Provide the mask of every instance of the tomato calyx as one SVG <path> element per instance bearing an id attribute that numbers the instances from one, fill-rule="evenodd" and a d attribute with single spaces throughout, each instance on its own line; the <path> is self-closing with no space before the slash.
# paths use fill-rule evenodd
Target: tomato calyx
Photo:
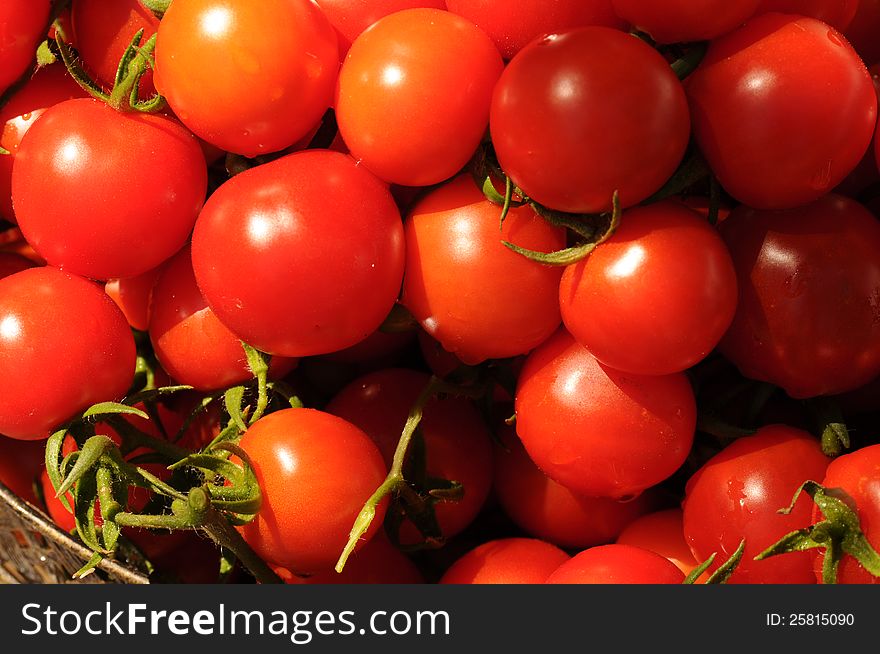
<path id="1" fill-rule="evenodd" d="M 172 0 L 139 0 L 141 4 L 154 14 L 157 18 L 161 19 L 171 4 Z"/>
<path id="2" fill-rule="evenodd" d="M 754 560 L 761 560 L 782 554 L 820 548 L 825 550 L 822 565 L 822 581 L 826 584 L 837 584 L 839 563 L 846 554 L 852 556 L 873 576 L 880 577 L 880 555 L 871 545 L 862 530 L 858 516 L 851 505 L 852 500 L 842 488 L 826 488 L 814 481 L 806 481 L 797 490 L 789 507 L 780 509 L 779 513 L 786 514 L 791 512 L 801 493 L 807 493 L 812 499 L 826 519 L 808 527 L 791 532 L 756 556 Z"/>
<path id="3" fill-rule="evenodd" d="M 726 584 L 740 562 L 745 550 L 746 541 L 743 538 L 735 551 L 724 563 L 719 566 L 717 570 L 708 577 L 704 583 L 708 585 Z M 693 585 L 700 577 L 713 563 L 718 553 L 714 551 L 709 558 L 690 572 L 682 583 L 685 585 Z"/>
<path id="4" fill-rule="evenodd" d="M 821 396 L 804 402 L 816 425 L 816 432 L 820 434 L 822 450 L 826 456 L 833 458 L 841 455 L 851 447 L 850 435 L 838 402 L 833 398 Z"/>

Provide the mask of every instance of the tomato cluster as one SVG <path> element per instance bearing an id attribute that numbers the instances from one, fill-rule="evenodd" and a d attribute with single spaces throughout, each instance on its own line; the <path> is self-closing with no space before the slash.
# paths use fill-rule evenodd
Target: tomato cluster
<path id="1" fill-rule="evenodd" d="M 865 583 L 880 579 L 880 250 L 877 87 L 868 66 L 879 63 L 877 1 L 684 0 L 172 0 L 4 0 L 0 13 L 0 440 L 0 479 L 103 556 L 134 546 L 177 579 L 197 581 L 229 574 L 235 557 L 259 580 L 298 583 Z M 200 530 L 223 549 L 188 538 L 145 531 Z"/>

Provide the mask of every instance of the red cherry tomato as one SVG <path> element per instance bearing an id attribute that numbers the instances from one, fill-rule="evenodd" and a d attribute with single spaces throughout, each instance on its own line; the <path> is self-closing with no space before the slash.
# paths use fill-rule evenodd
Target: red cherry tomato
<path id="1" fill-rule="evenodd" d="M 44 447 L 42 443 L 12 439 L 0 436 L 0 482 L 21 498 L 36 506 L 38 502 L 34 489 L 34 485 L 44 467 Z"/>
<path id="2" fill-rule="evenodd" d="M 648 33 L 657 43 L 674 43 L 709 40 L 729 32 L 743 23 L 754 14 L 761 0 L 611 0 L 616 13 L 639 30 Z"/>
<path id="3" fill-rule="evenodd" d="M 509 538 L 489 542 L 474 548 L 456 561 L 447 571 L 440 580 L 440 584 L 543 584 L 553 572 L 570 559 L 569 555 L 554 545 L 538 540 L 523 538 Z"/>
<path id="4" fill-rule="evenodd" d="M 383 534 L 378 534 L 349 558 L 342 573 L 337 573 L 333 570 L 325 570 L 308 577 L 299 577 L 282 568 L 275 570 L 287 584 L 423 584 L 424 580 L 416 565 L 405 555 L 391 544 Z"/>
<path id="5" fill-rule="evenodd" d="M 379 177 L 389 182 L 412 186 L 428 186 L 452 177 L 469 161 L 484 135 L 487 126 L 492 90 L 503 68 L 502 58 L 488 36 L 465 18 L 436 9 L 411 9 L 383 17 L 355 41 L 340 71 L 336 100 L 336 113 L 340 132 L 354 157 Z"/>
<path id="6" fill-rule="evenodd" d="M 313 573 L 333 567 L 347 542 L 349 532 L 363 505 L 385 478 L 386 468 L 379 450 L 360 429 L 340 418 L 312 409 L 285 409 L 265 416 L 250 426 L 239 444 L 251 459 L 262 493 L 263 505 L 254 520 L 239 529 L 251 548 L 268 562 L 297 574 Z M 382 523 L 386 506 L 382 503 L 362 543 L 369 540 Z"/>
<path id="7" fill-rule="evenodd" d="M 580 213 L 609 211 L 616 190 L 624 207 L 634 205 L 658 190 L 677 168 L 689 140 L 690 128 L 687 104 L 681 84 L 664 58 L 640 39 L 620 31 L 601 27 L 586 27 L 546 37 L 525 47 L 508 65 L 495 88 L 490 118 L 492 139 L 501 166 L 517 185 L 533 199 L 556 210 Z"/>
<path id="8" fill-rule="evenodd" d="M 681 584 L 684 580 L 684 575 L 673 563 L 656 553 L 633 546 L 613 544 L 596 547 L 583 551 L 561 566 L 545 582 L 549 584 Z"/>
<path id="9" fill-rule="evenodd" d="M 639 547 L 656 553 L 668 559 L 686 575 L 699 565 L 685 539 L 683 529 L 683 513 L 681 509 L 675 508 L 647 514 L 635 519 L 625 527 L 616 540 L 617 544 Z"/>
<path id="10" fill-rule="evenodd" d="M 50 14 L 51 4 L 50 0 L 4 0 L 0 5 L 0 63 L 0 94 L 2 94 L 25 73 L 28 68 L 34 61 L 37 46 L 44 34 Z"/>
<path id="11" fill-rule="evenodd" d="M 123 312 L 131 327 L 140 331 L 146 331 L 149 327 L 150 315 L 150 301 L 154 286 L 163 268 L 163 264 L 137 276 L 113 279 L 108 281 L 105 285 L 105 292 L 113 299 Z"/>
<path id="12" fill-rule="evenodd" d="M 841 31 L 846 30 L 852 22 L 861 3 L 866 0 L 761 0 L 757 13 L 777 12 L 811 17 L 822 21 Z"/>
<path id="13" fill-rule="evenodd" d="M 642 376 L 619 372 L 602 365 L 563 329 L 530 354 L 520 375 L 516 397 L 517 432 L 530 456 L 545 474 L 574 492 L 588 496 L 619 499 L 632 497 L 670 477 L 684 461 L 691 447 L 696 419 L 694 395 L 687 378 L 681 373 L 662 376 Z"/>
<path id="14" fill-rule="evenodd" d="M 34 262 L 28 258 L 14 252 L 0 252 L 0 279 L 4 278 L 16 273 L 37 266 Z"/>
<path id="15" fill-rule="evenodd" d="M 762 427 L 755 435 L 738 439 L 706 463 L 688 482 L 683 507 L 684 535 L 696 559 L 703 562 L 717 552 L 716 560 L 710 570 L 714 570 L 734 553 L 743 538 L 746 542 L 744 555 L 730 579 L 730 583 L 815 583 L 812 566 L 812 553 L 804 552 L 754 562 L 754 557 L 786 534 L 809 524 L 811 507 L 809 498 L 800 497 L 790 515 L 779 514 L 779 510 L 789 505 L 795 492 L 805 480 L 822 479 L 829 462 L 822 452 L 817 439 L 803 431 L 782 425 Z"/>

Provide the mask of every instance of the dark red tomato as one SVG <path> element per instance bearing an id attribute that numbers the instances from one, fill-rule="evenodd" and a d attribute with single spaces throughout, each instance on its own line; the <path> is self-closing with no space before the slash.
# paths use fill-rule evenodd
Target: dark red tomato
<path id="1" fill-rule="evenodd" d="M 572 557 L 554 545 L 540 540 L 524 538 L 509 538 L 487 542 L 473 549 L 457 560 L 446 572 L 440 580 L 440 584 L 543 584 L 552 573 Z"/>
<path id="2" fill-rule="evenodd" d="M 663 57 L 641 40 L 621 31 L 600 27 L 588 27 L 546 37 L 527 46 L 510 62 L 495 89 L 491 111 L 491 134 L 500 165 L 524 192 L 537 201 L 553 209 L 581 213 L 609 211 L 614 191 L 618 191 L 624 208 L 640 202 L 659 189 L 679 165 L 691 134 L 687 103 L 680 83 Z"/>
<path id="3" fill-rule="evenodd" d="M 860 55 L 864 61 L 869 66 L 880 62 L 880 39 L 877 38 L 877 34 L 880 29 L 880 0 L 859 0 L 857 11 L 849 27 L 845 32 L 845 36 Z"/>
<path id="4" fill-rule="evenodd" d="M 49 19 L 51 6 L 50 0 L 4 0 L 0 5 L 0 70 L 0 94 L 4 93 L 12 84 L 22 76 L 34 61 L 37 45 L 43 37 Z"/>
<path id="5" fill-rule="evenodd" d="M 251 157 L 284 149 L 298 141 L 316 124 L 330 105 L 339 65 L 336 33 L 317 5 L 307 0 L 175 0 L 161 21 L 156 48 L 155 84 L 180 120 L 200 138 L 225 150 Z"/>
<path id="6" fill-rule="evenodd" d="M 86 280 L 52 268 L 32 268 L 0 280 L 0 433 L 23 440 L 36 440 L 48 437 L 51 430 L 78 412 L 97 402 L 120 399 L 129 388 L 135 368 L 135 345 L 130 329 L 122 313 L 100 287 Z"/>
<path id="7" fill-rule="evenodd" d="M 350 557 L 342 573 L 337 573 L 332 569 L 319 572 L 309 577 L 299 577 L 282 568 L 275 570 L 287 584 L 417 584 L 424 583 L 424 578 L 414 563 L 404 554 L 392 545 L 382 533 L 378 533 L 368 543 Z"/>
<path id="8" fill-rule="evenodd" d="M 650 490 L 627 502 L 621 502 L 611 499 L 580 496 L 543 474 L 529 457 L 512 428 L 504 426 L 501 431 L 504 447 L 495 447 L 494 490 L 499 503 L 510 518 L 530 535 L 566 548 L 581 549 L 612 542 L 626 525 L 654 507 L 655 498 Z"/>
<path id="9" fill-rule="evenodd" d="M 684 580 L 684 575 L 676 566 L 663 556 L 647 550 L 627 545 L 612 544 L 591 548 L 578 554 L 558 568 L 545 582 L 549 584 L 681 584 Z"/>
<path id="10" fill-rule="evenodd" d="M 84 65 L 106 89 L 112 88 L 120 60 L 137 32 L 143 28 L 144 32 L 141 43 L 145 43 L 158 29 L 159 19 L 138 0 L 115 0 L 109 3 L 104 0 L 74 0 L 71 9 L 71 17 L 74 42 Z M 148 70 L 140 82 L 141 97 L 148 97 L 155 93 L 152 70 Z"/>
<path id="11" fill-rule="evenodd" d="M 563 321 L 568 331 L 602 363 L 618 370 L 640 374 L 661 375 L 685 370 L 707 356 L 717 344 L 729 326 L 737 306 L 737 278 L 727 248 L 715 229 L 700 215 L 676 202 L 666 201 L 626 211 L 615 234 L 584 260 L 565 269 L 559 292 Z"/>
<path id="12" fill-rule="evenodd" d="M 44 467 L 44 446 L 41 442 L 22 441 L 0 436 L 0 482 L 18 496 L 36 506 L 38 502 L 34 489 L 34 485 Z"/>
<path id="13" fill-rule="evenodd" d="M 806 16 L 818 19 L 840 31 L 846 30 L 852 22 L 859 6 L 864 0 L 761 0 L 757 13 L 776 12 Z"/>
<path id="14" fill-rule="evenodd" d="M 838 32 L 816 19 L 787 15 L 769 14 L 755 17 L 739 29 L 714 41 L 699 68 L 686 82 L 696 140 L 723 187 L 739 201 L 757 208 L 785 208 L 805 204 L 829 192 L 853 170 L 867 149 L 873 135 L 878 102 L 867 69 L 853 49 Z"/>
<path id="15" fill-rule="evenodd" d="M 828 467 L 822 483 L 826 488 L 842 488 L 852 501 L 858 516 L 861 528 L 869 542 L 875 550 L 880 550 L 880 445 L 874 445 L 856 450 L 833 460 Z M 838 583 L 853 584 L 880 584 L 880 578 L 872 576 L 855 558 L 845 554 L 838 567 Z M 814 522 L 824 519 L 815 505 L 812 513 Z M 816 578 L 821 582 L 821 557 L 817 557 Z"/>
<path id="16" fill-rule="evenodd" d="M 12 186 L 14 208 L 23 234 L 36 251 L 50 263 L 70 272 L 100 280 L 138 275 L 152 269 L 175 253 L 186 242 L 205 197 L 207 181 L 206 163 L 196 139 L 179 124 L 162 116 L 118 112 L 94 99 L 74 99 L 50 107 L 23 138 L 13 171 Z"/>
<path id="17" fill-rule="evenodd" d="M 340 59 L 344 59 L 352 44 L 362 32 L 383 17 L 403 10 L 415 8 L 428 8 L 445 9 L 445 0 L 315 0 L 336 30 L 339 38 L 339 47 Z"/>
<path id="18" fill-rule="evenodd" d="M 729 583 L 815 583 L 812 566 L 813 554 L 808 551 L 755 562 L 754 557 L 788 533 L 809 525 L 811 508 L 809 498 L 801 497 L 790 515 L 779 514 L 779 509 L 789 506 L 795 492 L 804 481 L 822 479 L 829 462 L 820 449 L 819 442 L 808 433 L 783 425 L 763 426 L 755 435 L 738 439 L 711 459 L 688 481 L 683 507 L 684 535 L 696 559 L 703 562 L 717 552 L 716 560 L 710 570 L 714 570 L 734 553 L 743 538 L 746 542 L 743 556 Z"/>
<path id="19" fill-rule="evenodd" d="M 315 573 L 333 566 L 344 548 L 351 528 L 363 505 L 385 478 L 387 471 L 378 448 L 360 429 L 340 418 L 314 409 L 286 409 L 265 416 L 252 425 L 239 443 L 251 460 L 262 491 L 263 505 L 254 520 L 239 528 L 247 543 L 266 561 L 296 574 Z M 384 502 L 377 507 L 376 516 L 361 543 L 367 542 L 381 525 L 386 506 Z"/>
<path id="20" fill-rule="evenodd" d="M 193 265 L 200 290 L 218 318 L 240 338 L 262 351 L 281 356 L 307 356 L 338 351 L 360 342 L 380 326 L 398 297 L 404 268 L 404 239 L 402 221 L 387 187 L 348 156 L 334 152 L 313 150 L 288 156 L 237 175 L 212 195 L 197 221 L 192 242 Z"/>
<path id="21" fill-rule="evenodd" d="M 627 25 L 615 14 L 611 0 L 520 0 L 514 3 L 507 0 L 445 0 L 448 10 L 471 20 L 485 31 L 492 39 L 505 59 L 510 59 L 531 41 L 540 36 L 583 26 L 604 26 L 622 29 Z"/>
<path id="22" fill-rule="evenodd" d="M 163 268 L 164 264 L 136 276 L 109 280 L 105 285 L 105 292 L 113 299 L 123 312 L 132 328 L 145 332 L 149 327 L 150 298 L 155 284 Z"/>
<path id="23" fill-rule="evenodd" d="M 11 153 L 7 156 L 0 156 L 0 217 L 15 222 L 12 204 L 11 186 L 12 168 L 23 136 L 34 122 L 47 108 L 66 100 L 85 96 L 85 93 L 67 72 L 63 64 L 54 64 L 41 69 L 19 89 L 0 110 L 0 123 L 2 130 L 0 137 L 0 146 Z"/>
<path id="24" fill-rule="evenodd" d="M 501 56 L 487 35 L 465 18 L 437 9 L 411 9 L 383 17 L 355 41 L 341 69 L 336 98 L 336 113 L 340 132 L 354 157 L 383 180 L 403 185 L 426 186 L 440 182 L 454 175 L 470 160 L 486 131 L 492 90 L 503 68 Z"/>
<path id="25" fill-rule="evenodd" d="M 155 354 L 163 367 L 176 381 L 202 391 L 210 391 L 224 389 L 250 379 L 253 375 L 248 367 L 245 352 L 239 339 L 220 322 L 199 291 L 192 267 L 190 246 L 186 246 L 164 266 L 153 289 L 151 297 L 149 331 Z M 270 378 L 281 378 L 298 363 L 294 359 L 278 357 L 270 361 Z"/>
<path id="26" fill-rule="evenodd" d="M 681 509 L 674 508 L 648 514 L 637 518 L 625 527 L 616 540 L 617 544 L 639 547 L 656 553 L 668 559 L 686 575 L 701 563 L 696 560 L 685 539 L 683 529 L 683 513 Z"/>
<path id="27" fill-rule="evenodd" d="M 36 266 L 35 262 L 15 252 L 0 252 L 0 279 L 4 278 L 16 273 Z"/>
<path id="28" fill-rule="evenodd" d="M 491 358 L 506 358 L 527 353 L 553 333 L 560 324 L 559 304 L 556 296 L 562 270 L 530 261 L 503 246 L 502 239 L 528 249 L 547 252 L 565 248 L 564 229 L 553 227 L 527 206 L 511 210 L 499 232 L 500 207 L 488 201 L 469 175 L 463 175 L 432 192 L 416 205 L 406 222 L 406 263 L 402 302 L 430 335 L 464 362 L 473 365 Z"/>
<path id="29" fill-rule="evenodd" d="M 399 361 L 416 339 L 414 331 L 392 332 L 385 332 L 377 330 L 358 343 L 348 348 L 322 356 L 321 360 L 339 363 L 377 367 L 387 367 L 382 363 Z"/>
<path id="30" fill-rule="evenodd" d="M 601 364 L 566 332 L 562 329 L 530 354 L 520 375 L 516 398 L 516 430 L 530 457 L 545 474 L 574 492 L 588 496 L 618 499 L 631 498 L 671 476 L 685 460 L 691 447 L 696 419 L 694 394 L 685 375 L 645 376 L 618 372 Z"/>
<path id="31" fill-rule="evenodd" d="M 861 386 L 880 374 L 880 224 L 861 204 L 841 196 L 829 195 L 804 207 L 774 212 L 739 208 L 721 225 L 721 233 L 732 254 L 740 286 L 740 302 L 733 322 L 719 349 L 745 376 L 782 386 L 791 397 L 803 398 L 840 393 Z"/>
<path id="32" fill-rule="evenodd" d="M 429 400 L 420 426 L 425 445 L 427 474 L 431 477 L 456 481 L 462 484 L 465 492 L 461 501 L 435 504 L 436 516 L 443 535 L 449 537 L 459 533 L 477 516 L 487 497 L 492 484 L 492 454 L 488 431 L 479 413 L 466 399 L 453 397 Z M 430 378 L 424 373 L 402 369 L 387 369 L 364 376 L 354 381 L 339 392 L 326 407 L 327 411 L 344 419 L 364 430 L 378 446 L 389 468 L 409 412 Z M 416 529 L 407 523 L 401 533 L 401 538 L 405 543 L 419 540 Z"/>
<path id="33" fill-rule="evenodd" d="M 425 362 L 429 369 L 436 375 L 441 378 L 446 378 L 465 364 L 455 355 L 449 352 L 436 340 L 425 331 L 419 330 L 418 335 L 418 339 L 420 351 Z"/>
<path id="34" fill-rule="evenodd" d="M 658 43 L 672 43 L 700 41 L 713 39 L 730 31 L 739 26 L 754 14 L 761 0 L 611 0 L 616 13 L 636 28 L 647 33 Z"/>

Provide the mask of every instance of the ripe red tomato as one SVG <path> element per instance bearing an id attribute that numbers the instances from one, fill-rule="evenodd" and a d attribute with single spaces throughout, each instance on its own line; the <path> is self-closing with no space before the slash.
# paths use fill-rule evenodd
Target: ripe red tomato
<path id="1" fill-rule="evenodd" d="M 287 584 L 421 584 L 425 582 L 420 571 L 408 557 L 392 545 L 382 533 L 377 533 L 373 538 L 349 558 L 342 573 L 337 573 L 332 569 L 322 571 L 308 577 L 297 576 L 282 568 L 274 570 Z"/>
<path id="2" fill-rule="evenodd" d="M 851 499 L 859 519 L 860 526 L 868 541 L 875 550 L 880 550 L 880 445 L 873 445 L 850 452 L 832 461 L 828 467 L 821 485 L 829 489 L 836 488 L 842 489 Z M 880 578 L 872 576 L 855 558 L 845 554 L 838 567 L 838 583 L 853 584 L 880 584 Z M 822 581 L 821 556 L 816 556 L 816 579 Z M 818 508 L 814 505 L 812 516 L 814 522 L 824 519 Z M 793 555 L 785 555 L 785 559 Z"/>
<path id="3" fill-rule="evenodd" d="M 618 544 L 634 546 L 654 552 L 668 559 L 686 575 L 699 565 L 685 539 L 683 529 L 683 513 L 681 509 L 675 508 L 647 514 L 637 518 L 625 527 L 616 540 Z"/>
<path id="4" fill-rule="evenodd" d="M 690 128 L 687 104 L 681 84 L 663 57 L 640 39 L 620 31 L 601 27 L 586 27 L 546 37 L 525 47 L 508 65 L 495 88 L 490 121 L 492 138 L 500 165 L 524 192 L 540 203 L 557 210 L 581 213 L 603 212 L 611 208 L 613 193 L 618 190 L 623 207 L 634 205 L 658 190 L 677 168 L 689 140 Z"/>
<path id="5" fill-rule="evenodd" d="M 462 484 L 465 493 L 460 501 L 434 504 L 437 520 L 444 537 L 450 537 L 459 533 L 474 520 L 488 496 L 492 481 L 492 454 L 488 431 L 479 413 L 467 399 L 452 397 L 430 400 L 425 409 L 421 425 L 425 446 L 426 470 L 429 477 L 456 481 Z M 425 373 L 402 369 L 386 369 L 363 376 L 342 389 L 327 405 L 326 410 L 363 429 L 377 445 L 389 468 L 409 411 L 430 379 Z M 421 540 L 417 530 L 407 522 L 401 530 L 401 542 L 413 543 Z"/>
<path id="6" fill-rule="evenodd" d="M 49 437 L 51 430 L 80 411 L 97 402 L 120 399 L 130 386 L 135 366 L 135 347 L 133 337 L 122 313 L 101 288 L 91 282 L 53 268 L 44 267 L 26 270 L 0 280 L 0 433 L 23 440 L 36 440 Z"/>
<path id="7" fill-rule="evenodd" d="M 35 506 L 39 505 L 34 489 L 34 485 L 44 467 L 44 443 L 18 440 L 0 436 L 0 482 L 17 495 Z"/>
<path id="8" fill-rule="evenodd" d="M 37 45 L 44 34 L 50 15 L 51 0 L 4 0 L 0 5 L 0 62 L 0 95 L 25 73 L 29 66 L 34 62 Z"/>
<path id="9" fill-rule="evenodd" d="M 175 0 L 161 21 L 156 47 L 155 84 L 180 120 L 200 138 L 225 150 L 251 157 L 284 149 L 298 141 L 316 124 L 330 105 L 339 65 L 336 33 L 316 4 L 305 0 Z"/>
<path id="10" fill-rule="evenodd" d="M 29 128 L 49 107 L 69 99 L 84 97 L 85 93 L 67 72 L 63 64 L 54 64 L 41 69 L 12 95 L 9 100 L 0 110 L 0 123 L 2 130 L 0 137 L 0 146 L 11 154 L 0 157 L 0 217 L 15 223 L 11 191 L 12 168 L 22 139 Z"/>
<path id="11" fill-rule="evenodd" d="M 386 468 L 379 450 L 361 430 L 346 421 L 326 413 L 311 409 L 286 409 L 264 416 L 250 427 L 239 443 L 250 458 L 262 491 L 263 505 L 254 520 L 239 529 L 250 546 L 269 563 L 285 568 L 295 574 L 309 574 L 330 568 L 335 564 L 347 541 L 350 530 L 363 505 L 385 478 Z M 381 525 L 386 505 L 383 501 L 377 508 L 377 514 L 361 543 L 367 542 Z"/>
<path id="12" fill-rule="evenodd" d="M 806 432 L 783 425 L 763 426 L 755 435 L 738 439 L 706 463 L 688 482 L 683 507 L 684 535 L 696 559 L 703 562 L 717 551 L 717 557 L 710 570 L 714 570 L 734 553 L 743 538 L 746 542 L 743 556 L 729 583 L 815 583 L 812 566 L 813 553 L 803 552 L 755 562 L 754 557 L 788 533 L 809 525 L 811 508 L 809 498 L 801 497 L 790 515 L 779 514 L 778 510 L 789 505 L 795 492 L 804 481 L 823 478 L 829 461 L 823 454 L 818 441 Z"/>
<path id="13" fill-rule="evenodd" d="M 205 198 L 207 179 L 205 160 L 196 139 L 177 123 L 163 116 L 120 113 L 93 99 L 74 99 L 52 106 L 27 132 L 18 151 L 12 179 L 13 204 L 22 232 L 33 248 L 51 264 L 80 275 L 103 280 L 142 274 L 172 256 L 186 241 Z"/>
<path id="14" fill-rule="evenodd" d="M 839 33 L 818 20 L 791 15 L 767 14 L 755 17 L 744 26 L 712 42 L 704 61 L 685 84 L 690 104 L 695 138 L 722 186 L 739 201 L 757 208 L 785 208 L 805 204 L 829 192 L 855 168 L 872 139 L 877 113 L 877 99 L 870 76 L 858 55 Z"/>
<path id="15" fill-rule="evenodd" d="M 516 430 L 529 455 L 545 474 L 576 493 L 592 497 L 630 498 L 670 477 L 684 461 L 691 447 L 696 419 L 694 394 L 686 377 L 680 373 L 662 376 L 644 376 L 618 372 L 601 364 L 566 332 L 561 330 L 530 354 L 521 372 L 516 394 Z"/>
<path id="16" fill-rule="evenodd" d="M 684 580 L 684 575 L 673 563 L 656 553 L 633 546 L 613 544 L 590 548 L 578 554 L 558 568 L 545 582 L 549 584 L 681 584 Z"/>
<path id="17" fill-rule="evenodd" d="M 754 14 L 761 0 L 611 0 L 615 12 L 638 29 L 647 33 L 658 43 L 676 43 L 709 40 L 729 32 L 743 23 Z"/>
<path id="18" fill-rule="evenodd" d="M 476 547 L 457 560 L 446 572 L 440 580 L 440 584 L 543 584 L 552 573 L 570 559 L 569 555 L 554 545 L 540 540 L 524 538 L 508 538 L 488 542 Z"/>
<path id="19" fill-rule="evenodd" d="M 866 0 L 761 0 L 757 13 L 776 12 L 806 16 L 818 19 L 830 25 L 841 32 L 847 29 L 852 22 L 861 3 Z"/>
<path id="20" fill-rule="evenodd" d="M 568 331 L 602 363 L 618 370 L 639 374 L 660 375 L 683 371 L 706 357 L 717 344 L 729 326 L 737 306 L 736 272 L 726 247 L 715 229 L 700 215 L 676 202 L 668 201 L 626 211 L 615 234 L 584 260 L 566 268 L 560 287 L 559 296 L 563 320 Z"/>
<path id="21" fill-rule="evenodd" d="M 0 279 L 4 278 L 16 273 L 36 266 L 35 262 L 15 252 L 8 252 L 0 251 Z"/>
<path id="22" fill-rule="evenodd" d="M 720 351 L 748 377 L 782 386 L 791 397 L 802 398 L 839 393 L 857 388 L 880 374 L 880 324 L 877 305 L 880 300 L 880 223 L 856 201 L 831 194 L 804 207 L 774 212 L 739 207 L 721 226 L 721 233 L 732 254 L 740 288 L 740 300 L 735 319 L 720 345 Z"/>
<path id="23" fill-rule="evenodd" d="M 463 17 L 436 9 L 411 9 L 383 17 L 354 42 L 340 72 L 336 98 L 336 112 L 340 132 L 354 157 L 383 180 L 403 185 L 425 186 L 437 183 L 455 175 L 471 158 L 484 135 L 488 121 L 492 90 L 503 68 L 500 54 L 486 34 Z"/>
<path id="24" fill-rule="evenodd" d="M 427 332 L 464 362 L 473 365 L 491 358 L 505 358 L 527 353 L 553 333 L 560 324 L 559 305 L 556 296 L 562 270 L 532 262 L 504 247 L 502 239 L 532 250 L 553 251 L 565 248 L 565 231 L 551 226 L 528 206 L 511 210 L 499 232 L 498 226 L 499 208 L 487 200 L 468 175 L 464 175 L 433 191 L 415 206 L 406 222 L 406 262 L 402 301 Z"/>
<path id="25" fill-rule="evenodd" d="M 153 288 L 163 268 L 164 264 L 136 276 L 113 279 L 108 281 L 105 285 L 105 292 L 113 299 L 123 312 L 131 327 L 140 331 L 148 331 L 150 318 L 150 300 Z"/>
<path id="26" fill-rule="evenodd" d="M 192 244 L 193 267 L 200 290 L 217 317 L 242 340 L 263 351 L 280 356 L 306 356 L 332 352 L 354 345 L 380 327 L 398 296 L 404 268 L 404 235 L 399 213 L 386 186 L 348 156 L 334 152 L 313 150 L 290 155 L 235 176 L 210 197 L 196 224 Z"/>
<path id="27" fill-rule="evenodd" d="M 513 2 L 506 0 L 445 0 L 448 10 L 471 20 L 491 37 L 505 59 L 510 59 L 531 41 L 540 36 L 583 26 L 604 26 L 622 29 L 627 25 L 615 13 L 611 0 L 520 0 Z"/>
<path id="28" fill-rule="evenodd" d="M 880 0 L 859 0 L 857 11 L 850 25 L 845 32 L 845 36 L 860 55 L 865 63 L 870 66 L 880 62 L 880 39 L 876 38 L 877 31 L 880 27 Z"/>

